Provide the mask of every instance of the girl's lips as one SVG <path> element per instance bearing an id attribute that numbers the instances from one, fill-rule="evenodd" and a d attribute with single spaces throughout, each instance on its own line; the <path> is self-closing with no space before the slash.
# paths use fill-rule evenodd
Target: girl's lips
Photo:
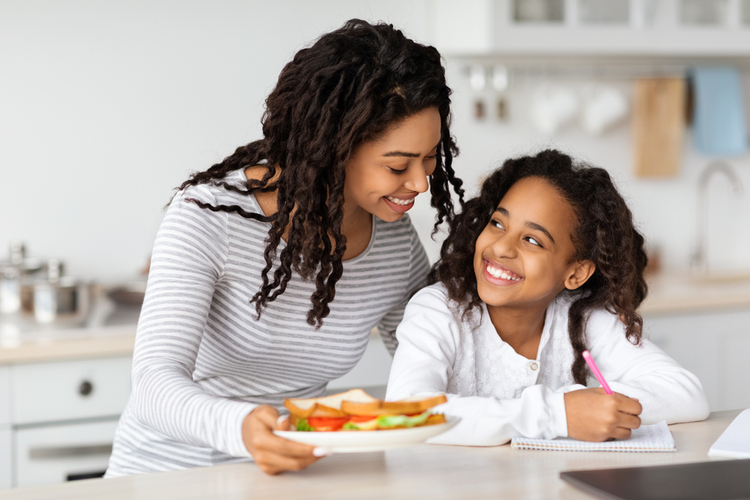
<path id="1" fill-rule="evenodd" d="M 484 271 L 483 273 L 485 280 L 492 284 L 500 286 L 508 286 L 516 284 L 524 280 L 524 278 L 519 275 L 496 264 L 493 264 L 486 260 L 484 260 Z"/>
<path id="2" fill-rule="evenodd" d="M 414 195 L 402 197 L 388 196 L 384 196 L 383 199 L 388 206 L 393 210 L 399 213 L 405 213 L 414 206 L 414 201 L 417 195 L 418 194 L 414 194 Z"/>

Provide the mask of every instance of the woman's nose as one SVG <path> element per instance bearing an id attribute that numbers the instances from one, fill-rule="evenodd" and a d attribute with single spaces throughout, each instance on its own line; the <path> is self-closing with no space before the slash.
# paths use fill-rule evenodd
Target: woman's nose
<path id="1" fill-rule="evenodd" d="M 426 170 L 420 165 L 415 165 L 404 185 L 408 189 L 420 193 L 426 192 L 429 186 Z"/>

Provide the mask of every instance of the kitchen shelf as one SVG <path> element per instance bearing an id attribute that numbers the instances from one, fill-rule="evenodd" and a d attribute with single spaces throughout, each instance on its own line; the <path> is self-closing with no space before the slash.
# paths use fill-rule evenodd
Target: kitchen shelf
<path id="1" fill-rule="evenodd" d="M 562 54 L 608 54 L 711 56 L 750 56 L 750 23 L 745 21 L 749 7 L 737 0 L 728 0 L 728 14 L 721 24 L 685 24 L 681 22 L 681 0 L 660 0 L 656 3 L 646 0 L 630 0 L 630 15 L 626 24 L 610 23 L 586 23 L 579 20 L 580 0 L 565 0 L 565 18 L 563 22 L 518 22 L 515 17 L 513 0 L 467 0 L 460 2 L 445 0 L 431 3 L 431 41 L 444 55 L 491 54 L 498 52 L 557 55 Z M 649 4 L 654 12 L 649 14 Z"/>
<path id="2" fill-rule="evenodd" d="M 581 78 L 628 80 L 637 78 L 683 76 L 691 67 L 702 66 L 727 66 L 736 68 L 743 72 L 750 72 L 750 56 L 716 56 L 673 54 L 653 54 L 649 55 L 620 53 L 612 54 L 548 54 L 495 51 L 481 54 L 471 53 L 456 53 L 450 58 L 460 62 L 468 74 L 473 66 L 483 66 L 489 72 L 496 66 L 504 67 L 513 78 L 524 77 Z"/>

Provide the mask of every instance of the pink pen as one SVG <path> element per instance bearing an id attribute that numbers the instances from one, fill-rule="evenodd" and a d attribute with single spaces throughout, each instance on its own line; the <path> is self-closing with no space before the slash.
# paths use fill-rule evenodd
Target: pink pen
<path id="1" fill-rule="evenodd" d="M 582 355 L 589 367 L 600 384 L 607 394 L 614 394 L 610 388 L 601 373 L 594 361 L 594 360 L 588 350 L 583 351 Z"/>

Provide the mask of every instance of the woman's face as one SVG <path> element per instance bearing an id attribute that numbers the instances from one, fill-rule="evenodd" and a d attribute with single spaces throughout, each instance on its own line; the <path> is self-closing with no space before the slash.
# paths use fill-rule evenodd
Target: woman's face
<path id="1" fill-rule="evenodd" d="M 441 137 L 441 119 L 437 108 L 432 107 L 421 111 L 388 128 L 378 139 L 364 143 L 357 148 L 346 166 L 346 178 L 344 190 L 345 202 L 345 211 L 363 210 L 391 223 L 399 219 L 414 206 L 414 200 L 418 194 L 425 192 L 429 186 L 427 178 L 433 173 L 436 166 L 436 149 Z"/>
<path id="2" fill-rule="evenodd" d="M 575 261 L 575 248 L 571 238 L 576 224 L 576 217 L 571 206 L 552 185 L 540 177 L 526 177 L 515 183 L 502 199 L 489 222 L 476 241 L 474 259 L 474 268 L 479 296 L 489 307 L 545 307 L 565 288 L 577 288 L 590 277 L 589 268 L 581 269 L 582 263 Z"/>

